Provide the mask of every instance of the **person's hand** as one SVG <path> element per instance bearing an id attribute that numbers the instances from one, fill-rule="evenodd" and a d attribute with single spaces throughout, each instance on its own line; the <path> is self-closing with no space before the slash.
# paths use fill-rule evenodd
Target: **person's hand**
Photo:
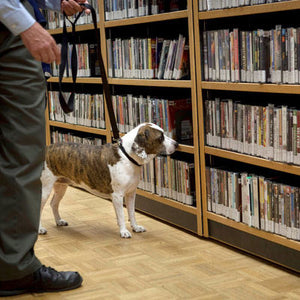
<path id="1" fill-rule="evenodd" d="M 90 10 L 85 8 L 85 7 L 80 6 L 80 3 L 87 3 L 88 5 L 88 1 L 86 0 L 62 0 L 61 4 L 61 8 L 65 13 L 68 16 L 74 15 L 74 14 L 83 11 L 81 10 L 85 10 L 85 13 L 89 14 L 90 12 Z"/>
<path id="2" fill-rule="evenodd" d="M 35 22 L 31 27 L 20 34 L 22 40 L 25 46 L 36 60 L 46 63 L 51 63 L 55 61 L 59 65 L 61 57 L 60 54 L 60 49 L 53 38 L 39 23 Z"/>

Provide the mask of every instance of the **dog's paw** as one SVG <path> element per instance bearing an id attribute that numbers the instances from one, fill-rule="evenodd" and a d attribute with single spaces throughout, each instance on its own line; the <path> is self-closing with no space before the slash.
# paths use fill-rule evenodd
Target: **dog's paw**
<path id="1" fill-rule="evenodd" d="M 56 222 L 57 226 L 68 226 L 68 222 L 62 219 L 61 219 Z"/>
<path id="2" fill-rule="evenodd" d="M 133 231 L 137 233 L 143 232 L 147 231 L 146 230 L 143 226 L 137 225 L 132 227 Z"/>
<path id="3" fill-rule="evenodd" d="M 39 234 L 41 235 L 45 235 L 47 233 L 47 229 L 43 227 L 40 227 L 39 230 Z"/>
<path id="4" fill-rule="evenodd" d="M 126 229 L 122 230 L 120 232 L 121 237 L 124 238 L 131 238 L 132 237 L 130 232 Z"/>

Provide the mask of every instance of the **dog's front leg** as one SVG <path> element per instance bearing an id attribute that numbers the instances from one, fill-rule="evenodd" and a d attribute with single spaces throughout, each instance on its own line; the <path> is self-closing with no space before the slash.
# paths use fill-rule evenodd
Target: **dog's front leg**
<path id="1" fill-rule="evenodd" d="M 64 195 L 67 189 L 68 185 L 66 184 L 56 182 L 54 185 L 54 193 L 50 204 L 52 209 L 52 210 L 57 226 L 68 226 L 68 222 L 62 219 L 59 213 L 59 206 L 60 202 Z"/>
<path id="2" fill-rule="evenodd" d="M 131 238 L 131 233 L 126 229 L 124 213 L 123 204 L 123 195 L 113 193 L 112 198 L 112 200 L 117 218 L 117 222 L 119 226 L 120 230 L 120 234 L 122 238 Z"/>
<path id="3" fill-rule="evenodd" d="M 145 232 L 146 230 L 143 226 L 139 225 L 136 223 L 135 214 L 135 201 L 136 193 L 135 191 L 131 193 L 130 193 L 125 196 L 125 200 L 129 218 L 131 226 L 134 232 Z"/>

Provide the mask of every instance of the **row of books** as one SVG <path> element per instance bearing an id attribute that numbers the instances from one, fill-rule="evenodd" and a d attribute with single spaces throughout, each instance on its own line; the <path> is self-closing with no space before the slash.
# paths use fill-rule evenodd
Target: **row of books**
<path id="1" fill-rule="evenodd" d="M 75 44 L 77 55 L 77 66 L 78 64 L 77 73 L 77 77 L 100 77 L 100 71 L 99 58 L 97 52 L 97 48 L 98 48 L 97 44 L 93 43 L 83 43 L 79 44 Z M 72 77 L 71 64 L 72 52 L 73 46 L 69 44 L 68 47 L 68 57 L 64 74 L 64 77 Z M 51 70 L 52 76 L 59 76 L 59 65 L 54 62 L 51 65 Z M 61 44 L 57 44 L 60 46 L 61 48 Z"/>
<path id="2" fill-rule="evenodd" d="M 71 131 L 58 130 L 54 130 L 52 131 L 51 132 L 51 143 L 58 143 L 69 142 L 86 144 L 99 145 L 105 144 L 103 143 L 105 142 L 103 139 L 94 137 L 84 136 L 80 136 L 70 132 Z"/>
<path id="3" fill-rule="evenodd" d="M 68 114 L 64 113 L 59 102 L 59 91 L 48 91 L 49 107 L 49 119 L 55 121 L 98 128 L 105 128 L 105 119 L 104 100 L 102 94 L 80 94 L 76 93 L 74 99 L 74 111 Z M 65 99 L 69 99 L 70 92 L 63 92 Z"/>
<path id="4" fill-rule="evenodd" d="M 273 178 L 268 178 L 245 172 L 240 173 L 214 168 L 206 167 L 206 176 L 207 206 L 208 210 L 215 213 L 256 228 L 284 236 L 291 239 L 300 240 L 300 188 L 278 182 Z"/>
<path id="5" fill-rule="evenodd" d="M 189 48 L 186 42 L 186 38 L 180 34 L 178 38 L 171 40 L 158 37 L 154 38 L 137 38 L 123 39 L 119 38 L 107 40 L 108 62 L 108 73 L 110 77 L 125 78 L 150 79 L 154 78 L 163 79 L 181 79 L 188 78 L 189 74 Z"/>
<path id="6" fill-rule="evenodd" d="M 188 98 L 168 100 L 149 96 L 135 96 L 131 94 L 126 95 L 112 95 L 113 106 L 116 118 L 118 128 L 121 133 L 125 133 L 131 130 L 138 125 L 145 122 L 155 123 L 164 129 L 165 133 L 170 137 L 183 144 L 193 144 L 192 109 L 191 100 Z M 105 121 L 104 100 L 102 94 L 90 95 L 92 94 L 75 94 L 74 107 L 74 111 L 69 114 L 64 114 L 59 102 L 59 93 L 56 91 L 49 91 L 49 119 L 56 121 L 98 128 L 105 128 Z M 63 93 L 67 100 L 70 93 Z"/>
<path id="7" fill-rule="evenodd" d="M 273 104 L 269 104 L 265 106 L 244 104 L 230 99 L 221 99 L 217 98 L 213 100 L 205 100 L 205 132 L 207 145 L 221 148 L 261 157 L 271 160 L 300 165 L 300 110 L 283 105 L 278 107 Z"/>
<path id="8" fill-rule="evenodd" d="M 171 1 L 163 0 L 104 0 L 105 8 L 105 17 L 107 21 L 112 20 L 122 19 L 129 18 L 151 15 L 168 12 L 181 10 L 182 9 L 186 9 L 186 4 L 187 6 L 186 0 L 169 0 Z"/>
<path id="9" fill-rule="evenodd" d="M 141 169 L 141 179 L 138 186 L 139 188 L 179 202 L 187 205 L 191 205 L 195 206 L 195 189 L 194 182 L 195 178 L 194 163 L 178 160 L 171 158 L 168 166 L 168 157 L 157 157 L 152 161 Z"/>
<path id="10" fill-rule="evenodd" d="M 62 28 L 63 26 L 63 14 L 57 11 L 43 10 L 43 14 L 47 22 L 47 28 L 50 29 Z M 76 23 L 78 25 L 89 24 L 93 23 L 91 14 L 88 14 L 82 13 Z M 92 5 L 96 12 L 97 16 L 97 20 L 99 20 L 98 0 L 88 0 L 89 4 Z M 68 17 L 70 21 L 74 22 L 75 20 L 75 14 L 74 16 L 70 16 Z M 71 26 L 70 22 L 66 21 L 66 26 Z"/>
<path id="11" fill-rule="evenodd" d="M 203 36 L 204 79 L 208 81 L 254 82 L 267 83 L 281 83 L 296 84 L 300 82 L 300 28 L 284 28 L 280 25 L 276 25 L 275 29 L 267 30 L 259 29 L 251 31 L 240 31 L 237 27 L 231 31 L 227 29 L 204 31 Z"/>
<path id="12" fill-rule="evenodd" d="M 259 5 L 260 4 L 273 3 L 278 2 L 291 1 L 289 0 L 199 0 L 199 11 L 213 10 L 220 9 L 231 8 L 243 6 Z"/>
<path id="13" fill-rule="evenodd" d="M 192 110 L 191 99 L 179 99 L 169 100 L 147 96 L 135 96 L 131 94 L 125 95 L 113 95 L 112 97 L 114 110 L 115 112 L 117 124 L 120 131 L 124 133 L 129 131 L 141 123 L 148 122 L 154 123 L 163 128 L 166 134 L 180 143 L 187 144 L 192 144 L 193 140 L 192 119 Z"/>

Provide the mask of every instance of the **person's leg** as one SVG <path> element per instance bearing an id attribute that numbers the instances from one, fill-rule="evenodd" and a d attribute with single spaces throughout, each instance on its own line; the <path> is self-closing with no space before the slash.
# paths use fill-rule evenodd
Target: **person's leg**
<path id="1" fill-rule="evenodd" d="M 42 266 L 39 260 L 35 257 L 33 247 L 36 242 L 39 224 L 41 195 L 41 187 L 40 178 L 44 156 L 45 136 L 44 113 L 45 89 L 45 82 L 41 68 L 41 63 L 34 60 L 23 44 L 20 38 L 14 36 L 2 26 L 0 36 L 0 281 L 21 278 L 32 273 Z"/>
<path id="2" fill-rule="evenodd" d="M 41 183 L 40 178 L 44 159 L 45 133 L 44 109 L 45 105 L 45 82 L 40 62 L 35 61 L 23 44 L 20 38 L 12 35 L 0 22 L 0 296 L 8 296 L 31 292 L 52 292 L 69 290 L 80 287 L 83 279 L 77 272 L 59 272 L 49 267 L 42 266 L 34 253 L 34 245 L 37 239 L 40 215 L 41 197 Z M 33 13 L 31 6 L 25 0 L 24 5 Z"/>

